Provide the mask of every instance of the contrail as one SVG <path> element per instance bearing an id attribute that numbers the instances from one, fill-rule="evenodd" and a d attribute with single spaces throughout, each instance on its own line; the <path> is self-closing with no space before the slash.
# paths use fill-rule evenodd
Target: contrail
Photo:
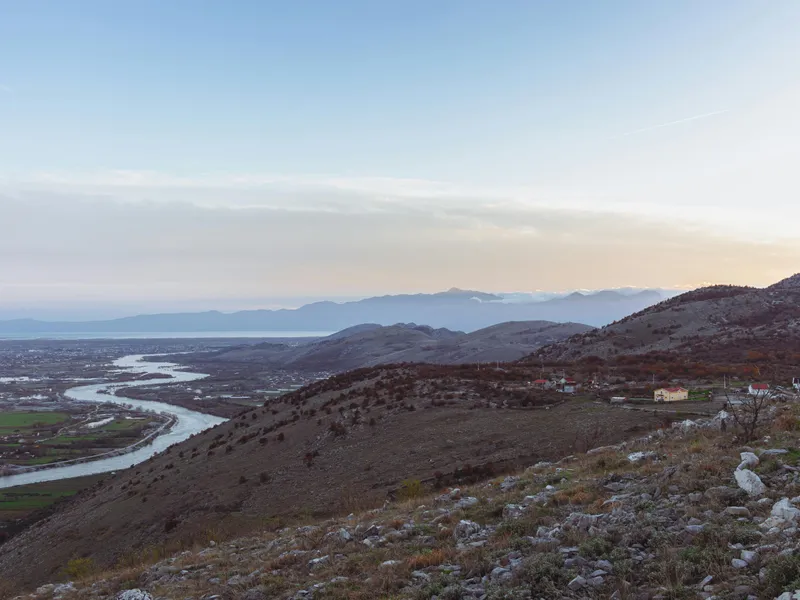
<path id="1" fill-rule="evenodd" d="M 643 128 L 621 134 L 614 137 L 624 137 L 636 134 L 658 129 L 675 125 L 701 119 L 729 112 L 729 109 L 725 109 L 702 114 L 657 125 Z"/>

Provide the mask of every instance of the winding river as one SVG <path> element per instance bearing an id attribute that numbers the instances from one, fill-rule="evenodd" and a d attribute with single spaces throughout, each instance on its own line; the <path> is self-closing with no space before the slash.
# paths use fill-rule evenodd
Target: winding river
<path id="1" fill-rule="evenodd" d="M 125 404 L 141 410 L 170 413 L 177 418 L 172 428 L 154 439 L 152 443 L 129 453 L 83 463 L 0 477 L 0 488 L 90 475 L 124 469 L 143 461 L 171 445 L 225 421 L 225 419 L 161 402 L 146 401 L 113 395 L 116 389 L 122 387 L 137 387 L 190 382 L 207 377 L 208 375 L 177 370 L 182 366 L 172 363 L 143 361 L 144 355 L 128 355 L 117 360 L 112 364 L 127 373 L 144 374 L 152 373 L 169 374 L 173 379 L 133 381 L 115 384 L 104 383 L 81 386 L 68 389 L 64 395 L 74 400 L 87 402 Z M 99 393 L 106 389 L 110 394 Z"/>

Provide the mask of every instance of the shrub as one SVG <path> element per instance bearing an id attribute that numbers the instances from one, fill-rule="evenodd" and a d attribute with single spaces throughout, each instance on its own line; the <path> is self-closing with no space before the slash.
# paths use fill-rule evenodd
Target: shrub
<path id="1" fill-rule="evenodd" d="M 435 549 L 433 550 L 427 549 L 417 555 L 411 556 L 408 560 L 408 565 L 411 569 L 416 570 L 423 569 L 428 567 L 435 566 L 442 564 L 446 561 L 447 555 L 443 549 Z"/>
<path id="2" fill-rule="evenodd" d="M 521 582 L 530 585 L 531 595 L 535 598 L 543 597 L 550 598 L 562 597 L 565 587 L 572 577 L 572 573 L 563 567 L 564 559 L 559 553 L 541 553 L 524 560 L 519 571 L 518 576 Z"/>
<path id="3" fill-rule="evenodd" d="M 607 539 L 600 537 L 593 537 L 580 544 L 579 549 L 579 554 L 583 557 L 590 559 L 596 559 L 609 556 L 614 549 L 614 544 Z"/>
<path id="4" fill-rule="evenodd" d="M 64 569 L 65 574 L 72 580 L 77 580 L 85 578 L 92 574 L 96 569 L 94 562 L 91 558 L 83 557 L 85 558 L 74 558 L 69 561 Z"/>
<path id="5" fill-rule="evenodd" d="M 774 429 L 781 431 L 797 431 L 800 427 L 800 422 L 794 414 L 788 412 L 784 412 L 777 417 L 774 422 Z"/>
<path id="6" fill-rule="evenodd" d="M 794 555 L 790 556 L 779 556 L 767 564 L 766 569 L 761 597 L 775 597 L 788 590 L 794 590 L 800 588 L 800 556 Z"/>
<path id="7" fill-rule="evenodd" d="M 423 494 L 423 490 L 422 483 L 416 479 L 408 479 L 403 481 L 398 492 L 398 499 L 405 500 L 416 498 Z"/>

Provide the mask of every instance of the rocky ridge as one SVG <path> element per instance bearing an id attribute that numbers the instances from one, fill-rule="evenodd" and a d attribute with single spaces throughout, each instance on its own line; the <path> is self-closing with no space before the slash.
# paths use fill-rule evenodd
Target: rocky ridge
<path id="1" fill-rule="evenodd" d="M 762 430 L 763 437 L 746 447 L 737 443 L 726 412 L 704 421 L 687 420 L 632 441 L 600 448 L 553 463 L 540 462 L 519 473 L 468 487 L 425 496 L 414 482 L 406 482 L 404 499 L 361 513 L 264 532 L 224 542 L 210 540 L 152 564 L 146 561 L 65 584 L 45 585 L 19 600 L 150 599 L 362 599 L 372 598 L 449 599 L 632 598 L 643 600 L 695 598 L 757 600 L 763 598 L 792 599 L 800 588 L 800 554 L 797 540 L 800 526 L 799 406 L 790 404 L 773 411 L 774 423 Z"/>
<path id="2" fill-rule="evenodd" d="M 680 295 L 638 312 L 597 330 L 580 334 L 538 350 L 530 361 L 575 361 L 590 358 L 605 360 L 654 353 L 674 352 L 679 356 L 715 362 L 728 363 L 744 360 L 757 361 L 768 355 L 772 359 L 797 363 L 797 349 L 800 345 L 800 273 L 763 289 L 721 285 L 702 288 Z"/>

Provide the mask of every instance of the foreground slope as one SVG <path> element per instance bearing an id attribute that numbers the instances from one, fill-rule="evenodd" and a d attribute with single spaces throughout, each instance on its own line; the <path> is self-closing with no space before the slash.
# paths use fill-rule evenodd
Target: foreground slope
<path id="1" fill-rule="evenodd" d="M 554 323 L 547 320 L 503 323 L 467 334 L 415 324 L 399 324 L 388 326 L 373 324 L 359 325 L 314 342 L 292 345 L 269 343 L 250 345 L 204 354 L 181 357 L 182 361 L 197 365 L 201 371 L 206 363 L 257 363 L 270 368 L 322 371 L 340 371 L 381 364 L 419 362 L 441 364 L 511 361 L 524 357 L 540 347 L 566 339 L 575 334 L 591 331 L 592 327 L 578 323 Z"/>
<path id="2" fill-rule="evenodd" d="M 213 531 L 179 553 L 143 554 L 120 569 L 85 577 L 67 585 L 47 585 L 25 600 L 165 599 L 284 600 L 294 599 L 367 600 L 378 598 L 405 600 L 453 599 L 526 600 L 559 598 L 566 600 L 725 598 L 731 600 L 792 599 L 800 586 L 800 561 L 795 544 L 799 517 L 797 468 L 800 440 L 796 404 L 777 411 L 773 423 L 762 423 L 763 437 L 742 451 L 731 428 L 721 428 L 721 419 L 690 421 L 622 444 L 563 459 L 556 463 L 537 463 L 514 475 L 426 495 L 409 487 L 407 499 L 327 520 L 309 518 L 284 528 L 264 522 L 241 537 L 224 542 Z M 744 473 L 764 486 L 748 494 L 736 481 Z"/>
<path id="3" fill-rule="evenodd" d="M 538 351 L 533 360 L 574 361 L 594 356 L 605 359 L 617 356 L 669 351 L 701 359 L 718 362 L 744 360 L 749 356 L 758 356 L 767 353 L 800 353 L 800 273 L 764 289 L 730 286 L 713 286 L 686 293 L 639 312 L 600 329 L 578 335 Z"/>
<path id="4" fill-rule="evenodd" d="M 588 445 L 615 442 L 663 421 L 652 413 L 619 411 L 580 399 L 541 408 L 564 398 L 559 394 L 528 390 L 529 369 L 520 368 L 494 369 L 489 368 L 417 365 L 382 367 L 343 374 L 283 397 L 279 403 L 251 411 L 172 448 L 168 452 L 114 476 L 70 502 L 60 511 L 0 547 L 0 576 L 20 586 L 56 579 L 72 557 L 88 557 L 101 566 L 116 564 L 147 548 L 180 543 L 227 528 L 246 530 L 280 516 L 325 515 L 383 500 L 396 492 L 404 480 L 417 479 L 428 485 L 453 483 L 545 459 L 557 458 Z"/>

